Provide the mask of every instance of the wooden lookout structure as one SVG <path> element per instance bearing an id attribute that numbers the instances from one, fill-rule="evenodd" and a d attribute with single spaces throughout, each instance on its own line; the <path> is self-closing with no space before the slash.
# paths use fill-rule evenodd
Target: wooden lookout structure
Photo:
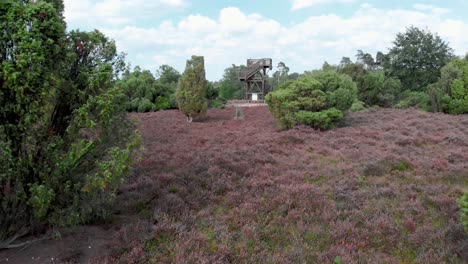
<path id="1" fill-rule="evenodd" d="M 266 95 L 270 90 L 270 86 L 267 79 L 267 72 L 272 69 L 272 58 L 265 58 L 261 59 L 247 59 L 247 70 L 239 73 L 239 80 L 245 83 L 245 100 L 251 100 L 255 101 L 260 100 L 264 100 Z"/>

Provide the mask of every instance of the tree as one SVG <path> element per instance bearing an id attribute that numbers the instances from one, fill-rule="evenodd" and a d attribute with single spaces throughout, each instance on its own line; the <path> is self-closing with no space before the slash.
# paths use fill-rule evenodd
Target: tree
<path id="1" fill-rule="evenodd" d="M 138 138 L 131 123 L 126 119 L 120 90 L 114 87 L 114 80 L 122 64 L 113 42 L 98 32 L 71 32 L 67 37 L 63 17 L 63 3 L 59 0 L 49 1 L 0 1 L 0 241 L 0 247 L 8 246 L 16 239 L 42 225 L 68 225 L 80 223 L 103 217 L 107 214 L 106 205 L 110 202 L 133 160 Z"/>
<path id="2" fill-rule="evenodd" d="M 443 112 L 453 114 L 464 114 L 468 113 L 468 59 L 461 59 L 457 58 L 445 66 L 441 70 L 441 76 L 437 83 L 429 85 L 428 90 L 429 98 L 430 96 L 432 110 L 436 112 Z"/>
<path id="3" fill-rule="evenodd" d="M 203 56 L 197 56 L 193 55 L 191 60 L 187 60 L 186 67 L 179 83 L 179 87 L 176 94 L 179 109 L 187 116 L 187 120 L 189 123 L 193 121 L 193 119 L 201 116 L 205 114 L 207 109 L 206 92 L 207 81 L 205 75 L 204 60 Z"/>
<path id="4" fill-rule="evenodd" d="M 157 69 L 156 74 L 157 82 L 162 89 L 161 89 L 160 93 L 163 98 L 167 98 L 169 103 L 169 108 L 177 108 L 177 101 L 175 96 L 178 83 L 180 79 L 181 75 L 179 72 L 172 67 L 168 65 L 162 65 Z"/>
<path id="5" fill-rule="evenodd" d="M 165 84 L 171 84 L 176 83 L 180 80 L 181 75 L 177 70 L 172 67 L 168 65 L 161 65 L 156 71 L 156 77 L 160 83 Z"/>
<path id="6" fill-rule="evenodd" d="M 401 86 L 400 81 L 396 79 L 391 77 L 386 77 L 382 70 L 378 70 L 374 71 L 371 71 L 366 74 L 359 88 L 359 99 L 364 102 L 368 105 L 377 105 L 381 106 L 388 107 L 392 106 L 395 102 L 398 95 L 400 91 Z"/>
<path id="7" fill-rule="evenodd" d="M 365 66 L 365 68 L 371 70 L 375 67 L 375 63 L 374 59 L 371 54 L 367 53 L 365 53 L 361 50 L 358 50 L 356 55 L 357 61 L 356 59 L 356 63 L 359 63 Z"/>
<path id="8" fill-rule="evenodd" d="M 269 82 L 271 85 L 271 90 L 275 90 L 276 88 L 287 80 L 289 79 L 288 74 L 290 69 L 286 65 L 284 62 L 279 62 L 277 66 L 277 71 L 274 72 L 272 76 L 273 77 L 268 79 L 270 80 Z"/>
<path id="9" fill-rule="evenodd" d="M 244 96 L 244 87 L 242 83 L 239 79 L 239 73 L 246 70 L 245 65 L 236 66 L 234 63 L 232 66 L 225 69 L 223 76 L 219 84 L 219 95 L 220 99 L 225 100 L 242 99 Z"/>
<path id="10" fill-rule="evenodd" d="M 375 64 L 376 67 L 380 69 L 383 67 L 386 61 L 386 55 L 379 51 L 378 51 L 376 55 Z"/>
<path id="11" fill-rule="evenodd" d="M 342 57 L 342 59 L 341 59 L 339 67 L 342 68 L 346 67 L 352 64 L 353 63 L 349 57 Z"/>
<path id="12" fill-rule="evenodd" d="M 391 76 L 400 79 L 403 88 L 413 91 L 422 91 L 426 89 L 427 85 L 436 82 L 440 74 L 441 68 L 453 59 L 453 50 L 437 34 L 433 34 L 429 31 L 425 30 L 421 30 L 415 27 L 408 27 L 406 32 L 397 34 L 395 41 L 393 42 L 394 46 L 390 50 L 388 54 L 388 64 L 385 70 L 389 72 Z"/>
<path id="13" fill-rule="evenodd" d="M 68 35 L 68 54 L 62 63 L 62 66 L 60 70 L 63 77 L 63 84 L 57 88 L 57 101 L 52 116 L 52 123 L 51 130 L 57 134 L 63 135 L 70 122 L 69 118 L 75 109 L 83 104 L 91 97 L 100 94 L 103 90 L 107 90 L 113 86 L 113 80 L 124 68 L 124 54 L 117 54 L 117 49 L 114 41 L 106 37 L 104 34 L 97 30 L 89 32 L 82 32 L 78 30 L 73 30 Z"/>

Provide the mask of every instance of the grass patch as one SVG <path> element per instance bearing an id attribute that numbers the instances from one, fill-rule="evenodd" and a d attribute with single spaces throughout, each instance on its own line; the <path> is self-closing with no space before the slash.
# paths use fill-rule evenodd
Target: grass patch
<path id="1" fill-rule="evenodd" d="M 399 163 L 394 166 L 393 165 L 392 171 L 407 171 L 414 170 L 414 167 L 410 162 L 406 161 L 400 161 Z"/>
<path id="2" fill-rule="evenodd" d="M 178 192 L 178 188 L 175 186 L 170 186 L 168 190 L 170 193 L 174 193 L 174 194 Z"/>
<path id="3" fill-rule="evenodd" d="M 316 176 L 312 175 L 309 173 L 305 173 L 304 176 L 304 181 L 312 185 L 315 185 L 320 186 L 328 180 L 329 179 L 325 176 L 323 175 Z"/>
<path id="4" fill-rule="evenodd" d="M 176 236 L 172 232 L 168 232 L 166 231 L 159 234 L 155 237 L 152 239 L 146 241 L 145 244 L 144 249 L 151 257 L 152 258 L 160 256 L 175 256 L 175 242 Z"/>

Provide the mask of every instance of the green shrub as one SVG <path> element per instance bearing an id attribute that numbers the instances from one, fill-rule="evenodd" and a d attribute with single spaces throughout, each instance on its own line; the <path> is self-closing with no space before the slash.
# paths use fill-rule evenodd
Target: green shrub
<path id="1" fill-rule="evenodd" d="M 365 103 L 361 101 L 357 100 L 355 102 L 354 101 L 352 105 L 349 110 L 349 111 L 354 112 L 360 112 L 366 110 Z"/>
<path id="2" fill-rule="evenodd" d="M 432 111 L 437 112 L 443 112 L 451 114 L 464 114 L 468 113 L 468 59 L 455 59 L 441 69 L 441 76 L 437 82 L 428 86 L 427 92 L 430 98 L 430 103 Z"/>
<path id="3" fill-rule="evenodd" d="M 330 108 L 334 107 L 341 111 L 345 111 L 349 109 L 354 101 L 357 99 L 357 86 L 348 75 L 339 73 L 332 70 L 326 71 L 315 71 L 309 75 L 305 77 L 305 80 L 312 79 L 319 82 L 322 86 L 321 90 L 326 93 L 327 97 L 327 107 L 325 108 Z"/>
<path id="4" fill-rule="evenodd" d="M 278 119 L 280 128 L 290 128 L 298 124 L 302 124 L 321 129 L 328 129 L 334 127 L 343 117 L 342 111 L 348 110 L 357 97 L 357 89 L 355 83 L 347 76 L 331 70 L 326 71 L 316 71 L 297 80 L 284 82 L 276 91 L 267 94 L 266 99 L 270 110 L 273 116 Z"/>
<path id="5" fill-rule="evenodd" d="M 330 129 L 335 127 L 344 117 L 343 112 L 334 108 L 329 109 L 318 112 L 300 111 L 295 114 L 295 118 L 298 124 L 301 124 L 316 128 L 323 129 Z"/>
<path id="6" fill-rule="evenodd" d="M 137 108 L 138 112 L 142 113 L 146 112 L 153 111 L 155 108 L 154 104 L 149 100 L 146 98 L 144 98 L 139 101 L 138 110 Z"/>
<path id="7" fill-rule="evenodd" d="M 158 96 L 156 100 L 156 102 L 154 108 L 156 110 L 161 110 L 170 109 L 171 107 L 171 103 L 170 98 L 165 97 L 161 96 Z"/>
<path id="8" fill-rule="evenodd" d="M 133 72 L 127 72 L 122 79 L 116 85 L 124 90 L 127 97 L 126 107 L 127 111 L 136 111 L 140 112 L 155 111 L 163 109 L 176 108 L 177 104 L 175 96 L 175 89 L 179 75 L 177 71 L 168 65 L 162 65 L 157 72 L 159 76 L 158 80 L 154 77 L 150 71 L 146 70 L 142 71 L 137 65 Z M 154 105 L 152 108 L 148 102 Z"/>
<path id="9" fill-rule="evenodd" d="M 403 98 L 399 103 L 395 105 L 395 108 L 400 109 L 404 109 L 412 107 L 416 107 L 426 111 L 430 110 L 429 109 L 430 99 L 427 93 L 423 92 L 415 92 L 405 91 L 403 95 L 404 100 Z"/>
<path id="10" fill-rule="evenodd" d="M 217 98 L 215 99 L 211 101 L 210 100 L 209 107 L 212 108 L 219 108 L 223 109 L 225 106 L 225 102 L 224 100 L 220 98 Z"/>
<path id="11" fill-rule="evenodd" d="M 461 209 L 461 221 L 464 226 L 466 232 L 468 233 L 468 191 L 465 191 L 463 195 L 459 200 L 459 204 Z"/>

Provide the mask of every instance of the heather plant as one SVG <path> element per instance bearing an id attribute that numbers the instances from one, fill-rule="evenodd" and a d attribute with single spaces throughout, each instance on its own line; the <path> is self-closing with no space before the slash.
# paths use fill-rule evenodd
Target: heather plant
<path id="1" fill-rule="evenodd" d="M 430 100 L 431 110 L 435 112 L 443 112 L 451 114 L 463 114 L 468 113 L 468 59 L 455 59 L 441 69 L 441 76 L 437 82 L 428 86 L 428 90 L 427 90 Z"/>
<path id="2" fill-rule="evenodd" d="M 187 117 L 187 122 L 192 122 L 194 118 L 200 117 L 205 114 L 207 109 L 206 90 L 207 82 L 205 77 L 204 58 L 201 56 L 192 56 L 191 60 L 188 60 L 186 64 L 186 68 L 179 83 L 179 87 L 176 94 L 179 108 Z"/>
<path id="3" fill-rule="evenodd" d="M 280 127 L 285 128 L 291 128 L 297 124 L 301 124 L 321 129 L 328 129 L 337 125 L 344 117 L 343 111 L 348 110 L 356 99 L 357 95 L 357 89 L 355 84 L 350 77 L 331 70 L 326 71 L 316 71 L 297 80 L 293 81 L 287 81 L 275 91 L 268 94 L 266 99 L 273 116 L 279 120 Z"/>
<path id="4" fill-rule="evenodd" d="M 123 56 L 116 53 L 115 43 L 98 31 L 86 32 L 72 31 L 66 36 L 62 1 L 1 1 L 0 6 L 0 31 L 9 33 L 0 36 L 0 142 L 0 247 L 8 247 L 18 238 L 35 230 L 42 225 L 62 226 L 82 223 L 105 217 L 110 212 L 109 205 L 134 160 L 140 141 L 132 124 L 127 119 L 124 108 L 125 97 L 121 89 L 114 88 L 114 80 L 123 66 Z"/>

